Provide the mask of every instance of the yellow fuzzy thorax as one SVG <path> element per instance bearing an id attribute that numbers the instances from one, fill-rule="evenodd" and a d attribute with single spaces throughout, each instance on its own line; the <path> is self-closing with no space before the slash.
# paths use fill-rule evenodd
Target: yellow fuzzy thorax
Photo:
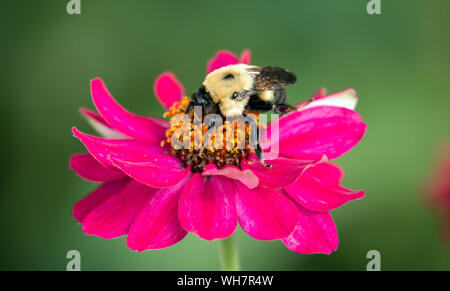
<path id="1" fill-rule="evenodd" d="M 207 91 L 215 103 L 218 104 L 221 111 L 225 116 L 237 116 L 242 114 L 249 100 L 249 97 L 242 99 L 232 99 L 231 97 L 233 93 L 247 91 L 251 90 L 253 82 L 253 78 L 248 70 L 251 66 L 240 64 L 235 65 L 231 65 L 223 67 L 212 72 L 207 75 L 203 83 Z M 232 79 L 227 79 L 226 76 L 232 76 Z"/>

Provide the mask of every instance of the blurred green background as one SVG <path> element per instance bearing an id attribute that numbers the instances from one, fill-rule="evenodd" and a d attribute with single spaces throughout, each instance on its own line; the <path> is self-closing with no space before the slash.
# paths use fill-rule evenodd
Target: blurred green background
<path id="1" fill-rule="evenodd" d="M 339 231 L 340 243 L 338 250 L 331 255 L 300 255 L 289 251 L 278 241 L 265 242 L 252 239 L 240 230 L 237 234 L 243 270 L 366 270 L 368 250 L 380 250 L 382 270 L 427 270 L 450 269 L 450 248 L 440 240 L 438 218 L 423 203 L 422 187 L 432 168 L 436 144 L 449 137 L 450 103 L 448 88 L 450 73 L 449 1 L 382 0 L 382 15 L 368 15 L 366 11 L 367 0 L 337 1 L 333 0 L 251 1 L 143 1 L 81 0 L 81 15 L 67 15 L 66 9 L 67 0 L 41 1 L 7 0 L 0 3 L 0 58 L 1 70 L 0 86 L 2 115 L 0 222 L 0 270 L 65 270 L 67 250 L 80 250 L 82 270 L 186 270 L 219 269 L 217 242 L 206 242 L 191 234 L 179 244 L 167 249 L 135 253 L 126 248 L 125 238 L 110 240 L 85 235 L 71 215 L 72 205 L 97 186 L 79 178 L 67 168 L 71 153 L 84 151 L 83 146 L 72 136 L 71 127 L 76 126 L 84 131 L 93 132 L 77 112 L 80 105 L 93 109 L 88 81 L 95 77 L 103 78 L 113 95 L 129 110 L 142 114 L 162 116 L 163 110 L 153 95 L 153 82 L 157 75 L 166 70 L 175 72 L 189 93 L 196 89 L 204 76 L 207 59 L 221 48 L 239 53 L 246 48 L 252 49 L 252 63 L 259 65 L 278 65 L 293 70 L 301 80 L 287 91 L 293 104 L 304 100 L 322 86 L 333 92 L 350 87 L 355 88 L 359 97 L 358 109 L 369 127 L 363 141 L 347 155 L 338 161 L 346 171 L 345 187 L 367 190 L 365 199 L 347 204 L 332 213 Z"/>

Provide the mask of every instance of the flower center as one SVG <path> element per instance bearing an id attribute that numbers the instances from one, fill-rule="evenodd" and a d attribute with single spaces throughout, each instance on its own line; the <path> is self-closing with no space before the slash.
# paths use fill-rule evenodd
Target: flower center
<path id="1" fill-rule="evenodd" d="M 227 120 L 208 130 L 208 126 L 203 123 L 205 117 L 194 116 L 194 111 L 190 115 L 185 115 L 185 110 L 190 100 L 184 96 L 180 102 L 175 102 L 163 116 L 171 118 L 171 126 L 166 132 L 167 139 L 161 142 L 161 147 L 168 143 L 171 149 L 171 154 L 183 160 L 185 164 L 190 166 L 193 172 L 202 172 L 207 164 L 215 164 L 219 169 L 227 165 L 232 165 L 240 167 L 242 159 L 246 158 L 254 151 L 250 146 L 249 139 L 253 129 L 250 124 L 246 122 L 242 123 Z M 256 114 L 257 121 L 255 125 L 259 126 L 258 115 Z"/>

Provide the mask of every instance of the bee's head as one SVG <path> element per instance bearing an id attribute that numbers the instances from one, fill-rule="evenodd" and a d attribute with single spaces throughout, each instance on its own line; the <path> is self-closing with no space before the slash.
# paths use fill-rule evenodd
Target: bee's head
<path id="1" fill-rule="evenodd" d="M 191 95 L 191 102 L 187 111 L 191 112 L 190 111 L 193 106 L 202 106 L 203 114 L 208 115 L 206 114 L 216 113 L 217 111 L 217 104 L 213 102 L 213 100 L 210 95 L 206 90 L 204 86 L 201 86 L 196 92 Z"/>
<path id="2" fill-rule="evenodd" d="M 230 65 L 216 70 L 207 75 L 203 84 L 215 102 L 220 104 L 231 99 L 237 102 L 241 102 L 242 93 L 248 91 L 252 88 L 253 78 L 248 70 L 252 66 L 241 64 L 236 65 Z"/>

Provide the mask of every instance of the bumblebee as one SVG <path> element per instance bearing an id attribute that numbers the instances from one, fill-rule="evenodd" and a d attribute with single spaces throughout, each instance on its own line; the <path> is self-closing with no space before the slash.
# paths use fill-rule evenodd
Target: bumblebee
<path id="1" fill-rule="evenodd" d="M 227 118 L 236 116 L 245 115 L 244 111 L 257 112 L 266 112 L 272 110 L 279 114 L 285 114 L 296 107 L 286 104 L 286 96 L 285 87 L 295 83 L 297 79 L 295 75 L 284 68 L 268 66 L 262 67 L 240 64 L 223 67 L 212 72 L 207 75 L 201 87 L 191 96 L 191 100 L 186 109 L 186 114 L 190 114 L 191 110 L 196 106 L 201 106 L 204 114 L 218 113 Z M 259 160 L 263 163 L 262 151 L 258 143 L 256 151 Z M 208 129 L 214 126 L 214 121 L 208 125 Z"/>
<path id="2" fill-rule="evenodd" d="M 207 75 L 201 87 L 191 96 L 191 100 L 185 112 L 189 112 L 195 106 L 202 106 L 205 114 L 214 113 L 219 113 L 226 117 L 230 117 L 242 115 L 245 110 L 256 112 L 266 112 L 272 110 L 279 114 L 283 114 L 296 107 L 286 104 L 286 96 L 285 87 L 295 83 L 297 79 L 294 74 L 282 68 L 269 66 L 261 67 L 239 64 L 237 65 L 230 65 L 216 70 Z"/>

